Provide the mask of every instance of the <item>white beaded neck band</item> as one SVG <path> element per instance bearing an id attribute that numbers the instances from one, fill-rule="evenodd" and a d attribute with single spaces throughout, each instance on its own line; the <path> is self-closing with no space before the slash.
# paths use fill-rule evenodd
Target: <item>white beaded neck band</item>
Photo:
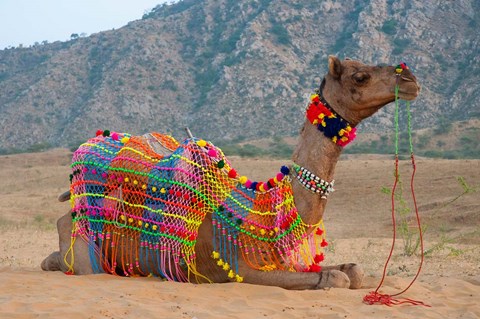
<path id="1" fill-rule="evenodd" d="M 314 193 L 321 195 L 321 198 L 326 199 L 329 194 L 334 191 L 334 180 L 328 182 L 320 178 L 305 168 L 300 166 L 296 164 L 293 164 L 292 167 L 294 169 L 297 180 L 307 189 Z"/>

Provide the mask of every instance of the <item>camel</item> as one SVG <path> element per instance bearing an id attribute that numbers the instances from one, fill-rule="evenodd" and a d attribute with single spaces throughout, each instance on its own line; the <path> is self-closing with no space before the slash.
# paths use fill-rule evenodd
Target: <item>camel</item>
<path id="1" fill-rule="evenodd" d="M 395 88 L 398 87 L 398 97 L 405 100 L 414 100 L 421 90 L 416 78 L 406 66 L 368 66 L 358 61 L 328 56 L 328 71 L 315 95 L 311 99 L 297 145 L 292 156 L 294 165 L 282 167 L 281 172 L 267 182 L 253 182 L 240 175 L 231 167 L 221 151 L 209 142 L 193 138 L 188 139 L 182 144 L 167 136 L 153 133 L 145 137 L 135 137 L 124 134 L 100 132 L 98 137 L 79 148 L 77 160 L 86 163 L 91 159 L 91 147 L 104 148 L 119 145 L 119 152 L 106 167 L 96 163 L 90 167 L 73 165 L 74 175 L 70 192 L 58 199 L 72 201 L 72 210 L 57 221 L 60 251 L 54 252 L 41 263 L 42 269 L 80 275 L 107 272 L 124 276 L 157 276 L 172 280 L 199 283 L 211 282 L 222 283 L 234 281 L 299 290 L 331 287 L 356 289 L 361 287 L 364 275 L 362 267 L 354 263 L 322 267 L 323 254 L 320 249 L 327 244 L 324 237 L 322 219 L 328 196 L 332 191 L 335 167 L 344 146 L 355 138 L 355 126 L 395 99 Z M 175 157 L 186 161 L 182 169 L 169 169 L 171 181 L 145 173 L 135 175 L 118 163 L 119 153 L 133 163 L 148 158 L 150 166 Z M 82 169 L 95 179 L 95 183 L 104 185 L 97 195 L 91 195 L 93 184 L 82 186 Z M 145 149 L 146 154 L 131 149 L 126 154 L 124 148 L 135 142 Z M 210 195 L 201 195 L 199 188 L 212 191 Z M 154 177 L 163 183 L 152 187 Z M 142 202 L 134 201 L 137 195 L 146 198 Z M 264 204 L 279 198 L 280 203 Z M 197 163 L 207 163 L 208 170 Z M 107 180 L 108 185 L 97 182 L 103 179 Z M 192 166 L 190 175 L 184 173 Z M 181 203 L 173 203 L 174 196 Z M 176 153 L 181 148 L 183 153 Z"/>

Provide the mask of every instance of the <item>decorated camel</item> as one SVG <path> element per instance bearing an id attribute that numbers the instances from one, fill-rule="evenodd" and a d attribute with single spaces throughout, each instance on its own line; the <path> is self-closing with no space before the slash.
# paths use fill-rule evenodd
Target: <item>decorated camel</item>
<path id="1" fill-rule="evenodd" d="M 207 141 L 191 137 L 180 143 L 168 135 L 153 133 L 140 136 L 104 131 L 80 146 L 73 156 L 70 193 L 62 199 L 70 199 L 72 210 L 57 221 L 60 249 L 46 258 L 41 265 L 44 270 L 58 270 L 71 274 L 111 273 L 123 276 L 157 276 L 171 280 L 196 283 L 233 281 L 295 289 L 318 289 L 328 287 L 360 288 L 363 280 L 363 269 L 354 263 L 331 266 L 320 266 L 324 258 L 322 249 L 327 245 L 322 220 L 328 195 L 333 191 L 335 167 L 344 146 L 354 139 L 357 125 L 394 99 L 397 86 L 399 99 L 414 100 L 421 89 L 407 66 L 368 66 L 353 60 L 340 60 L 330 55 L 328 70 L 316 94 L 312 95 L 306 111 L 306 118 L 290 166 L 283 166 L 277 174 L 267 181 L 254 181 L 237 173 L 220 149 Z"/>

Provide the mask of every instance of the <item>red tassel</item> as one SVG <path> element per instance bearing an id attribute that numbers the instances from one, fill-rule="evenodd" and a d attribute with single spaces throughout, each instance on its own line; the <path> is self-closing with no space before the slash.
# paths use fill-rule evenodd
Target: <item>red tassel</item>
<path id="1" fill-rule="evenodd" d="M 322 254 L 324 253 L 315 255 L 314 260 L 315 263 L 317 264 L 323 261 L 324 259 L 324 255 Z"/>
<path id="2" fill-rule="evenodd" d="M 318 265 L 317 265 L 314 264 L 310 266 L 308 271 L 311 272 L 321 272 L 322 267 Z"/>

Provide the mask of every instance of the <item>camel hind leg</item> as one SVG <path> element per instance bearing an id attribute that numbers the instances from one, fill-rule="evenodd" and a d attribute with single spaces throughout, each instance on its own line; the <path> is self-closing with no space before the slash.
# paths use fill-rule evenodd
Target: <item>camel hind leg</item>
<path id="1" fill-rule="evenodd" d="M 57 229 L 59 237 L 59 251 L 53 252 L 46 258 L 45 258 L 41 264 L 41 268 L 46 271 L 58 271 L 67 272 L 69 269 L 67 263 L 72 264 L 72 256 L 73 258 L 73 273 L 78 275 L 89 274 L 93 274 L 92 265 L 91 267 L 88 245 L 78 237 L 73 246 L 73 255 L 69 251 L 71 243 L 72 219 L 71 214 L 69 213 L 60 218 L 57 222 Z"/>

